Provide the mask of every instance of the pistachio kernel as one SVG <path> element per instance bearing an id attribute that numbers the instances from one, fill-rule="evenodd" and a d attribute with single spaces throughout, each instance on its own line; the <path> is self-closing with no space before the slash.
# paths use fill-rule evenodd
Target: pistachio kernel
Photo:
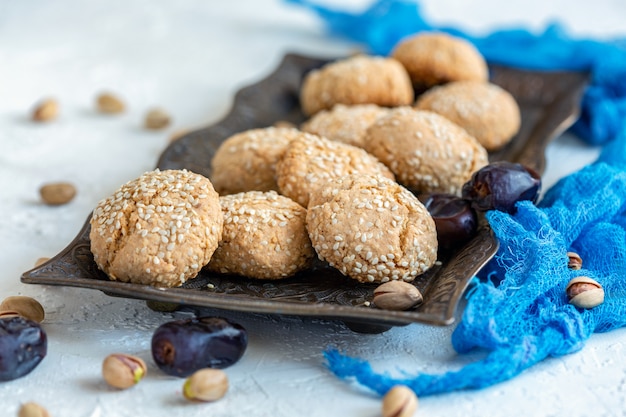
<path id="1" fill-rule="evenodd" d="M 566 288 L 566 293 L 569 303 L 579 308 L 589 309 L 598 306 L 604 302 L 604 291 L 601 285 L 596 281 L 589 277 L 581 276 L 570 280 Z"/>
<path id="2" fill-rule="evenodd" d="M 58 114 L 58 104 L 56 100 L 52 99 L 46 99 L 37 104 L 32 114 L 32 120 L 38 122 L 46 122 L 54 120 Z"/>
<path id="3" fill-rule="evenodd" d="M 59 182 L 55 183 L 48 183 L 40 187 L 39 192 L 43 202 L 48 205 L 62 205 L 70 202 L 76 196 L 76 189 L 73 184 L 66 182 Z"/>
<path id="4" fill-rule="evenodd" d="M 33 298 L 26 296 L 11 296 L 4 299 L 0 305 L 0 317 L 12 317 L 15 315 L 40 323 L 45 319 L 45 313 L 43 307 L 38 301 Z"/>
<path id="5" fill-rule="evenodd" d="M 40 405 L 36 403 L 32 402 L 29 402 L 22 404 L 18 412 L 18 417 L 51 417 L 47 410 Z"/>
<path id="6" fill-rule="evenodd" d="M 145 362 L 140 358 L 130 355 L 119 353 L 108 355 L 104 360 L 102 366 L 102 374 L 105 381 L 114 388 L 123 389 L 129 388 L 137 384 L 146 375 L 147 369 Z"/>
<path id="7" fill-rule="evenodd" d="M 215 401 L 223 397 L 227 392 L 229 385 L 228 379 L 226 373 L 222 370 L 210 368 L 206 368 L 197 371 L 187 378 L 183 386 L 183 394 L 186 399 L 206 402 Z"/>
<path id="8" fill-rule="evenodd" d="M 389 281 L 378 286 L 373 293 L 373 303 L 379 308 L 389 310 L 407 310 L 412 308 L 424 301 L 422 295 L 418 289 L 412 284 L 402 281 L 395 280 L 393 281 Z"/>
<path id="9" fill-rule="evenodd" d="M 102 93 L 97 97 L 96 102 L 97 110 L 102 113 L 115 114 L 124 112 L 125 108 L 125 104 L 121 99 L 114 95 L 110 93 Z"/>
<path id="10" fill-rule="evenodd" d="M 580 270 L 582 267 L 582 259 L 577 253 L 573 252 L 567 252 L 568 260 L 568 268 L 574 270 Z"/>
<path id="11" fill-rule="evenodd" d="M 158 108 L 156 108 L 148 111 L 145 118 L 144 124 L 145 128 L 152 130 L 156 130 L 165 128 L 170 124 L 171 120 L 170 115 L 163 110 Z"/>
<path id="12" fill-rule="evenodd" d="M 389 390 L 383 398 L 382 409 L 382 417 L 409 417 L 413 416 L 418 406 L 418 399 L 415 393 L 409 388 L 403 385 L 396 385 Z"/>

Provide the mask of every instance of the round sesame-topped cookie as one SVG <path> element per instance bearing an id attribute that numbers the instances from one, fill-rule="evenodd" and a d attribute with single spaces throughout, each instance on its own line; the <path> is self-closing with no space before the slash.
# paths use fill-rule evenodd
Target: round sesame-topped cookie
<path id="1" fill-rule="evenodd" d="M 320 259 L 324 260 L 344 274 L 361 282 L 385 282 L 391 280 L 411 281 L 429 269 L 436 261 L 438 244 L 434 220 L 420 201 L 408 190 L 388 178 L 372 175 L 351 175 L 331 180 L 324 189 L 316 191 L 311 198 L 311 204 L 307 211 L 307 228 L 314 248 Z"/>
<path id="2" fill-rule="evenodd" d="M 423 32 L 408 37 L 400 41 L 393 49 L 391 56 L 401 62 L 409 74 L 414 86 L 427 87 L 454 81 L 467 80 L 488 81 L 488 67 L 484 58 L 472 44 L 464 39 L 439 32 Z"/>
<path id="3" fill-rule="evenodd" d="M 394 177 L 391 171 L 375 157 L 368 153 L 363 149 L 310 134 L 292 140 L 276 166 L 277 183 L 281 194 L 287 196 L 306 208 L 309 203 L 309 195 L 313 192 L 324 187 L 326 182 L 330 179 L 353 173 L 370 174 L 378 174 L 393 179 Z"/>
<path id="4" fill-rule="evenodd" d="M 276 127 L 268 127 L 244 131 L 228 137 L 218 148 L 211 162 L 212 168 L 210 178 L 216 190 L 220 195 L 233 194 L 248 191 L 263 191 L 278 190 L 275 179 L 275 164 L 286 148 L 290 141 L 305 134 L 296 128 Z"/>
<path id="5" fill-rule="evenodd" d="M 267 279 L 279 279 L 289 277 L 310 266 L 315 254 L 305 227 L 306 210 L 294 201 L 273 191 L 265 192 L 252 191 L 219 197 L 224 217 L 224 227 L 222 240 L 207 267 L 210 271 L 242 275 L 250 278 Z"/>
<path id="6" fill-rule="evenodd" d="M 155 170 L 146 173 L 120 187 L 115 193 L 99 202 L 92 215 L 90 235 L 92 252 L 96 263 L 112 280 L 164 287 L 179 286 L 197 275 L 203 266 L 207 264 L 218 245 L 223 230 L 223 216 L 219 202 L 219 197 L 209 180 L 203 176 L 184 170 Z"/>
<path id="7" fill-rule="evenodd" d="M 464 183 L 468 181 L 473 173 L 488 163 L 488 153 L 467 131 L 440 115 L 429 111 L 423 111 L 404 106 L 391 110 L 389 114 L 379 119 L 368 129 L 365 141 L 367 151 L 374 155 L 392 171 L 399 183 L 414 191 L 422 193 L 437 192 L 459 194 Z"/>
<path id="8" fill-rule="evenodd" d="M 359 147 L 363 147 L 363 142 L 367 128 L 379 118 L 387 113 L 389 109 L 373 104 L 349 105 L 337 104 L 332 109 L 320 111 L 306 121 L 301 126 L 301 130 L 321 136 L 336 141 L 345 143 Z"/>
<path id="9" fill-rule="evenodd" d="M 319 69 L 313 70 L 305 75 L 300 92 L 300 102 L 303 112 L 308 115 L 312 115 L 322 110 L 331 108 L 337 104 L 344 104 L 349 105 L 370 103 L 388 107 L 411 104 L 414 98 L 414 91 L 408 74 L 404 67 L 397 60 L 387 57 L 364 55 L 356 55 L 351 57 L 331 62 Z"/>
<path id="10" fill-rule="evenodd" d="M 428 110 L 438 113 L 457 124 L 466 130 L 473 136 L 489 151 L 497 150 L 507 144 L 519 130 L 521 125 L 521 112 L 515 99 L 509 92 L 498 86 L 491 83 L 475 81 L 458 81 L 431 88 L 420 96 L 416 102 L 415 107 L 422 110 Z"/>

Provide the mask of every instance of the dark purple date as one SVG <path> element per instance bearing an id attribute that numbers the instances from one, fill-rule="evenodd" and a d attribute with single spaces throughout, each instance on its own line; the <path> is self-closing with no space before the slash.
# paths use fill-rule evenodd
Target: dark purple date
<path id="1" fill-rule="evenodd" d="M 19 378 L 31 372 L 43 359 L 46 355 L 47 351 L 47 336 L 45 332 L 37 322 L 20 317 L 0 318 L 0 381 L 7 381 Z"/>
<path id="2" fill-rule="evenodd" d="M 527 200 L 536 203 L 541 189 L 541 178 L 535 171 L 520 164 L 504 161 L 499 161 L 490 164 L 475 172 L 469 181 L 465 183 L 462 189 L 462 197 L 471 201 L 473 208 L 480 211 L 497 210 L 514 214 L 516 210 L 515 205 L 518 201 Z"/>
<path id="3" fill-rule="evenodd" d="M 237 362 L 243 355 L 247 347 L 247 332 L 243 327 L 224 318 L 216 317 L 202 317 L 168 322 L 158 327 L 152 337 L 151 345 L 153 358 L 158 367 L 167 374 L 180 377 L 185 377 L 202 368 L 225 368 Z"/>
<path id="4" fill-rule="evenodd" d="M 478 220 L 476 213 L 469 202 L 455 195 L 442 193 L 432 193 L 430 194 L 421 194 L 418 196 L 433 218 L 435 222 L 438 237 L 439 247 L 444 250 L 450 250 L 458 247 L 470 240 L 476 233 Z"/>

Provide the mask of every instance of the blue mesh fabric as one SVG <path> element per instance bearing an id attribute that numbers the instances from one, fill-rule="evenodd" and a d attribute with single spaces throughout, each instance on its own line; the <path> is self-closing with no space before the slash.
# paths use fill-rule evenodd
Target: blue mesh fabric
<path id="1" fill-rule="evenodd" d="M 592 82 L 584 95 L 582 116 L 575 126 L 576 132 L 591 143 L 607 144 L 598 161 L 561 180 L 548 191 L 537 206 L 521 201 L 515 215 L 495 211 L 487 213 L 488 220 L 501 244 L 495 259 L 483 269 L 483 279 L 474 279 L 463 316 L 452 337 L 453 346 L 460 354 L 481 348 L 486 354 L 484 358 L 456 370 L 436 375 L 403 373 L 401 377 L 374 371 L 366 360 L 351 357 L 334 349 L 325 352 L 328 368 L 339 377 L 352 379 L 382 395 L 394 384 L 405 384 L 421 395 L 488 386 L 511 378 L 541 360 L 578 351 L 594 332 L 604 332 L 626 325 L 626 52 L 623 41 L 603 42 L 570 39 L 559 26 L 553 25 L 537 36 L 521 29 L 498 31 L 482 38 L 472 37 L 458 29 L 433 27 L 423 19 L 415 2 L 379 0 L 361 15 L 327 9 L 305 0 L 287 0 L 313 9 L 327 24 L 330 32 L 366 44 L 374 54 L 387 54 L 395 43 L 404 36 L 424 30 L 438 29 L 468 39 L 476 45 L 489 61 L 526 68 L 582 70 L 592 71 Z M 592 277 L 602 284 L 605 291 L 605 302 L 596 308 L 585 310 L 576 308 L 567 302 L 565 288 L 570 279 L 582 275 Z M 577 252 L 583 258 L 583 270 L 575 271 L 568 268 L 567 251 Z"/>
<path id="2" fill-rule="evenodd" d="M 564 355 L 581 349 L 592 333 L 609 331 L 626 325 L 626 130 L 606 147 L 598 161 L 563 179 L 548 191 L 538 206 L 520 201 L 516 215 L 493 211 L 486 215 L 501 244 L 500 249 L 491 264 L 485 268 L 491 278 L 475 282 L 468 294 L 468 303 L 461 321 L 451 337 L 456 352 L 465 353 L 478 348 L 487 352 L 485 358 L 457 370 L 438 375 L 418 374 L 396 378 L 387 373 L 376 373 L 365 360 L 350 357 L 335 350 L 327 350 L 328 368 L 340 378 L 354 378 L 363 385 L 382 395 L 392 386 L 399 383 L 411 386 L 419 396 L 463 389 L 485 387 L 508 379 L 547 357 Z M 592 277 L 603 285 L 606 302 L 590 310 L 576 308 L 567 301 L 565 289 L 570 279 L 582 275 Z M 583 258 L 583 270 L 568 269 L 567 251 L 577 252 Z"/>
<path id="3" fill-rule="evenodd" d="M 626 116 L 626 39 L 618 39 L 607 42 L 584 39 L 575 39 L 569 36 L 563 27 L 557 24 L 550 25 L 541 33 L 536 34 L 524 29 L 508 29 L 495 31 L 484 37 L 473 36 L 469 33 L 458 28 L 436 26 L 427 22 L 421 14 L 418 2 L 406 0 L 377 0 L 363 13 L 353 14 L 324 7 L 308 0 L 286 0 L 286 2 L 307 7 L 319 15 L 326 25 L 330 34 L 346 38 L 364 45 L 372 54 L 387 55 L 398 41 L 409 35 L 424 31 L 436 30 L 467 39 L 475 45 L 489 62 L 530 69 L 545 70 L 568 70 L 589 71 L 592 75 L 591 83 L 584 95 L 581 105 L 581 116 L 574 126 L 573 131 L 591 144 L 604 144 L 617 135 Z"/>

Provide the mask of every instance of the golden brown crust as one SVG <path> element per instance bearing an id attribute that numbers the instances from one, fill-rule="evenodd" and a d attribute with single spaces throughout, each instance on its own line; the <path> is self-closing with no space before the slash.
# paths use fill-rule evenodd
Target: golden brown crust
<path id="1" fill-rule="evenodd" d="M 362 175 L 351 175 L 331 180 L 323 190 L 318 190 L 311 199 L 317 203 L 307 210 L 307 228 L 313 245 L 319 257 L 344 274 L 361 282 L 385 282 L 391 280 L 403 280 L 409 282 L 427 270 L 435 263 L 437 255 L 437 236 L 434 221 L 426 209 L 413 194 L 395 182 L 382 176 Z"/>
<path id="2" fill-rule="evenodd" d="M 111 196 L 101 201 L 93 211 L 90 234 L 91 248 L 96 264 L 113 280 L 164 287 L 178 286 L 194 276 L 208 263 L 220 240 L 223 226 L 223 216 L 219 203 L 219 197 L 208 178 L 185 170 L 154 170 L 146 173 L 122 186 Z"/>
<path id="3" fill-rule="evenodd" d="M 304 78 L 300 93 L 300 103 L 305 114 L 312 115 L 324 109 L 330 109 L 337 104 L 344 104 L 349 105 L 370 103 L 382 106 L 410 105 L 414 98 L 414 91 L 409 77 L 404 67 L 395 59 L 375 56 L 357 55 L 352 57 L 332 62 L 319 69 L 309 72 Z"/>
<path id="4" fill-rule="evenodd" d="M 460 81 L 432 88 L 418 98 L 415 107 L 422 110 L 429 110 L 442 115 L 465 129 L 473 136 L 489 151 L 497 150 L 508 143 L 519 130 L 521 125 L 521 116 L 519 107 L 513 96 L 508 92 L 495 84 L 473 81 Z"/>
<path id="5" fill-rule="evenodd" d="M 409 74 L 414 85 L 428 87 L 453 81 L 467 80 L 488 81 L 488 68 L 485 60 L 478 50 L 466 40 L 443 33 L 433 32 L 424 32 L 401 40 L 392 51 L 391 56 L 401 62 Z"/>
<path id="6" fill-rule="evenodd" d="M 222 143 L 216 152 L 211 162 L 211 180 L 217 192 L 221 195 L 232 194 L 254 190 L 259 191 L 277 191 L 278 187 L 275 180 L 275 164 L 282 155 L 291 140 L 304 134 L 295 128 L 283 128 L 269 127 L 244 131 L 231 136 Z"/>
<path id="7" fill-rule="evenodd" d="M 311 133 L 336 141 L 359 147 L 364 147 L 363 142 L 367 128 L 372 124 L 380 117 L 387 114 L 389 109 L 373 104 L 349 105 L 337 104 L 331 109 L 327 110 L 323 110 L 317 113 L 300 126 L 302 130 Z"/>
<path id="8" fill-rule="evenodd" d="M 324 187 L 326 182 L 330 179 L 353 173 L 370 174 L 378 174 L 393 179 L 393 175 L 387 167 L 363 149 L 342 143 L 329 140 L 315 135 L 308 134 L 292 141 L 276 166 L 277 183 L 281 193 L 295 201 L 304 207 L 308 207 L 310 194 Z"/>
<path id="9" fill-rule="evenodd" d="M 251 191 L 220 197 L 220 201 L 224 215 L 224 228 L 222 239 L 207 268 L 212 271 L 242 275 L 250 278 L 267 279 L 282 279 L 293 275 L 309 266 L 315 254 L 305 227 L 306 211 L 303 207 L 286 197 L 279 195 L 273 191 L 267 192 Z"/>
<path id="10" fill-rule="evenodd" d="M 488 163 L 486 150 L 470 135 L 463 129 L 445 118 L 433 112 L 416 110 L 410 107 L 399 107 L 391 111 L 389 115 L 381 118 L 368 129 L 366 140 L 366 149 L 391 169 L 400 184 L 419 192 L 439 192 L 459 194 L 464 183 L 470 179 L 472 173 Z"/>

